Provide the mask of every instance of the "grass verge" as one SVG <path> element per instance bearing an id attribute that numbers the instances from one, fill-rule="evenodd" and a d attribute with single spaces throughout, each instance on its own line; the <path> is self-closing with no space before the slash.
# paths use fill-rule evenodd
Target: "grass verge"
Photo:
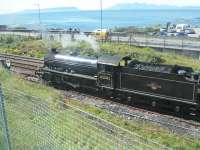
<path id="1" fill-rule="evenodd" d="M 184 136 L 180 136 L 172 133 L 167 129 L 148 123 L 139 122 L 131 120 L 127 120 L 121 117 L 117 116 L 116 116 L 105 110 L 100 109 L 88 104 L 85 104 L 82 102 L 74 100 L 70 100 L 70 104 L 80 108 L 81 109 L 88 112 L 93 114 L 114 124 L 130 131 L 137 134 L 157 142 L 177 150 L 195 150 L 200 149 L 200 140 L 192 138 L 193 137 Z"/>

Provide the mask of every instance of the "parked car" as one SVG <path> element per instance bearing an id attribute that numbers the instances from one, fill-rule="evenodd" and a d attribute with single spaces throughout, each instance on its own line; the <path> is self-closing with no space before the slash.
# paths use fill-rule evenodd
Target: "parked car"
<path id="1" fill-rule="evenodd" d="M 161 27 L 160 32 L 167 32 L 167 29 L 166 28 L 162 28 Z"/>
<path id="2" fill-rule="evenodd" d="M 165 32 L 159 32 L 158 35 L 160 37 L 166 37 L 167 35 L 167 33 Z"/>
<path id="3" fill-rule="evenodd" d="M 186 29 L 185 32 L 187 34 L 195 34 L 195 31 L 192 29 Z"/>
<path id="4" fill-rule="evenodd" d="M 177 37 L 184 37 L 188 35 L 183 32 L 179 32 L 174 35 Z"/>

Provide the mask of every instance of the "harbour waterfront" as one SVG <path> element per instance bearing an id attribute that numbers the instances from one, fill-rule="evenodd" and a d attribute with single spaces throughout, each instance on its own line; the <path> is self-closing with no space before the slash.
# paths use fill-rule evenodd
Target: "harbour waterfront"
<path id="1" fill-rule="evenodd" d="M 191 10 L 186 10 L 105 10 L 103 13 L 103 27 L 106 28 L 124 27 L 131 26 L 144 27 L 155 26 L 159 24 L 164 25 L 168 22 L 176 23 L 185 23 L 190 24 L 194 27 L 196 26 L 200 26 L 200 10 L 196 9 Z M 42 25 L 46 28 L 66 28 L 75 27 L 80 29 L 83 31 L 90 31 L 100 27 L 100 11 L 85 11 L 75 10 L 73 11 L 49 12 L 41 13 L 41 19 Z M 23 12 L 19 13 L 0 15 L 0 24 L 5 24 L 15 26 L 24 26 L 30 28 L 38 28 L 39 24 L 38 17 L 38 13 Z"/>

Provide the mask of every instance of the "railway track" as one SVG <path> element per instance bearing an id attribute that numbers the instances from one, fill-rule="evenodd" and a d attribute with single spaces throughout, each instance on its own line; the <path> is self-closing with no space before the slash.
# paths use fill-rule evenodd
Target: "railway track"
<path id="1" fill-rule="evenodd" d="M 128 119 L 136 119 L 142 121 L 153 123 L 169 129 L 173 132 L 179 133 L 182 134 L 189 134 L 195 137 L 196 137 L 200 138 L 200 123 L 190 120 L 186 120 L 179 118 L 171 116 L 165 115 L 150 111 L 134 107 L 129 106 L 105 99 L 89 95 L 78 92 L 72 91 L 64 91 L 67 96 L 76 100 L 83 101 L 94 105 L 100 108 L 105 109 L 115 114 L 120 115 Z M 27 79 L 33 81 L 39 81 L 39 79 L 35 72 L 39 71 L 43 66 L 45 62 L 41 59 L 34 58 L 30 57 L 20 56 L 8 54 L 0 54 L 0 61 L 8 62 L 7 63 L 7 64 L 10 70 L 16 73 L 21 75 Z"/>
<path id="2" fill-rule="evenodd" d="M 29 80 L 36 81 L 38 80 L 38 75 L 35 73 L 38 71 L 43 67 L 44 63 L 45 62 L 41 59 L 29 57 L 15 55 L 9 54 L 0 54 L 0 61 L 4 62 L 5 67 L 9 68 L 12 71 L 23 76 L 24 77 Z"/>

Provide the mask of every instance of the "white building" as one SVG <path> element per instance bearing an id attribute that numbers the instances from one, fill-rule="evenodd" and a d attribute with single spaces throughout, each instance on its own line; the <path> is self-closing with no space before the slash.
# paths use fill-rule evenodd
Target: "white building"
<path id="1" fill-rule="evenodd" d="M 184 30 L 189 30 L 190 29 L 190 25 L 186 24 L 177 24 L 176 27 L 176 31 L 177 33 L 184 32 L 186 31 Z"/>

